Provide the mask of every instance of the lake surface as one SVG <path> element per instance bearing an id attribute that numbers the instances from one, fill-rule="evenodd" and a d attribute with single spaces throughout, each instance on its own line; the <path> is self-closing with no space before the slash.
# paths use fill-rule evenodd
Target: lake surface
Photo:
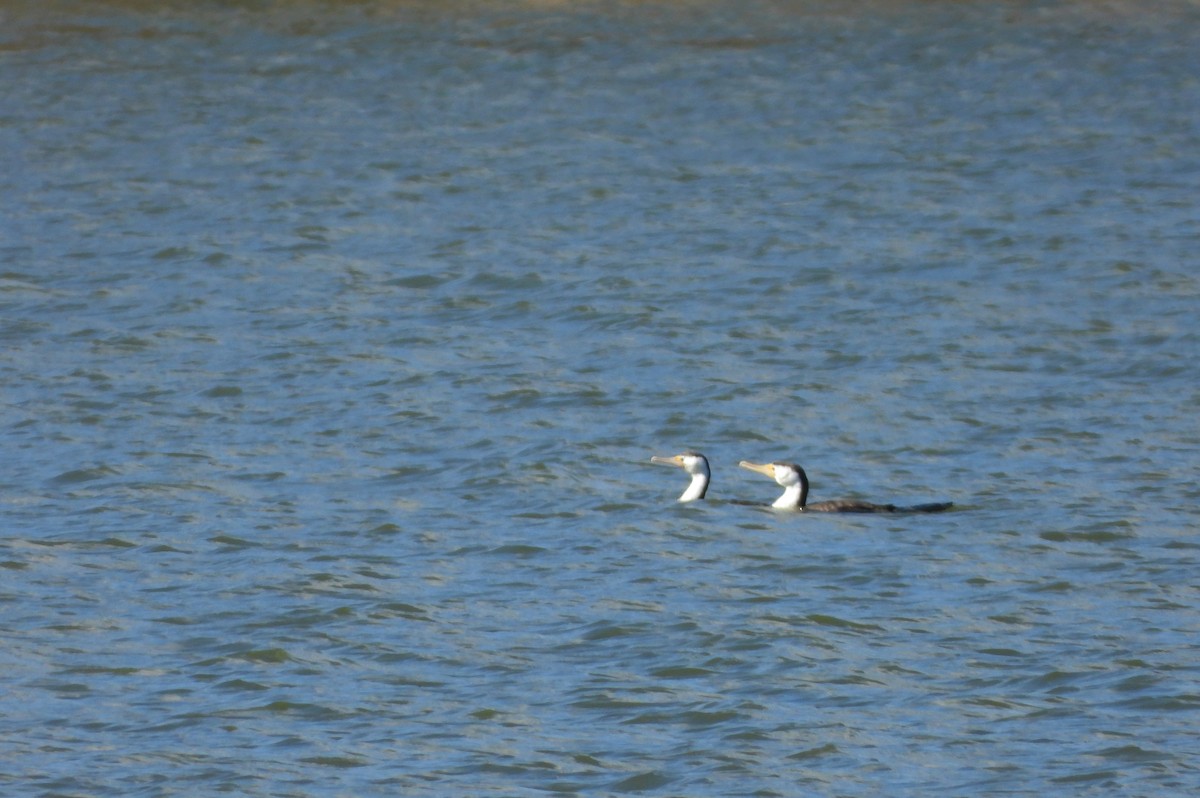
<path id="1" fill-rule="evenodd" d="M 512 796 L 642 794 L 672 796 L 1186 796 L 1200 791 L 1200 335 L 1200 10 L 1192 3 L 713 2 L 0 3 L 0 792 L 34 796 Z M 802 462 L 813 481 L 812 497 L 956 503 L 942 515 L 824 516 L 741 506 L 731 500 L 771 501 L 780 490 L 738 460 Z M 706 502 L 678 505 L 686 475 L 648 462 L 692 447 L 708 454 L 716 474 Z"/>

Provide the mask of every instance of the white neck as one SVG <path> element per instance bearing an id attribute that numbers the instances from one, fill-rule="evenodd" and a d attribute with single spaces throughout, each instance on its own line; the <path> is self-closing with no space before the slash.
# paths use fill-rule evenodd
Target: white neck
<path id="1" fill-rule="evenodd" d="M 802 484 L 798 483 L 786 487 L 783 493 L 771 506 L 780 509 L 801 509 L 801 496 L 803 488 Z"/>
<path id="2" fill-rule="evenodd" d="M 678 499 L 679 502 L 687 502 L 694 501 L 703 497 L 709 480 L 708 476 L 702 473 L 692 474 L 691 482 L 688 487 Z"/>

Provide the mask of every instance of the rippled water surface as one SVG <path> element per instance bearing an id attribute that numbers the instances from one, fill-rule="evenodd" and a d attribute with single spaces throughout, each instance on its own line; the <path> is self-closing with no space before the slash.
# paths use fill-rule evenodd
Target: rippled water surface
<path id="1" fill-rule="evenodd" d="M 350 795 L 1166 796 L 1200 791 L 1199 546 L 1200 14 L 1193 3 L 402 3 L 55 3 L 0 2 L 0 726 L 0 792 L 26 796 Z M 802 462 L 818 498 L 955 502 L 953 512 L 924 516 L 803 516 L 730 502 L 772 500 L 779 490 L 738 460 Z M 686 477 L 648 460 L 694 447 L 708 453 L 716 474 L 707 502 L 677 505 Z"/>

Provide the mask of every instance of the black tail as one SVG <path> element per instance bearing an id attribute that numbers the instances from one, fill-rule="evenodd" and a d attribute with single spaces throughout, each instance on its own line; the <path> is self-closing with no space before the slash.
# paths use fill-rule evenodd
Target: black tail
<path id="1" fill-rule="evenodd" d="M 895 511 L 898 512 L 929 513 L 945 511 L 950 509 L 954 506 L 952 502 L 941 502 L 939 503 L 928 503 L 905 507 L 897 507 Z"/>

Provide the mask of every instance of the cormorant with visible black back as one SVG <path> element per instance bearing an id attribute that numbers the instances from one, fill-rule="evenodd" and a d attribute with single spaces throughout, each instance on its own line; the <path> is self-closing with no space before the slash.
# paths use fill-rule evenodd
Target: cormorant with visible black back
<path id="1" fill-rule="evenodd" d="M 739 466 L 771 477 L 785 492 L 770 506 L 774 508 L 812 512 L 871 513 L 924 512 L 941 512 L 954 506 L 950 502 L 921 504 L 908 507 L 900 507 L 890 504 L 877 504 L 856 500 L 835 500 L 807 504 L 809 485 L 807 476 L 803 468 L 796 464 L 776 462 L 761 465 L 742 460 Z"/>

